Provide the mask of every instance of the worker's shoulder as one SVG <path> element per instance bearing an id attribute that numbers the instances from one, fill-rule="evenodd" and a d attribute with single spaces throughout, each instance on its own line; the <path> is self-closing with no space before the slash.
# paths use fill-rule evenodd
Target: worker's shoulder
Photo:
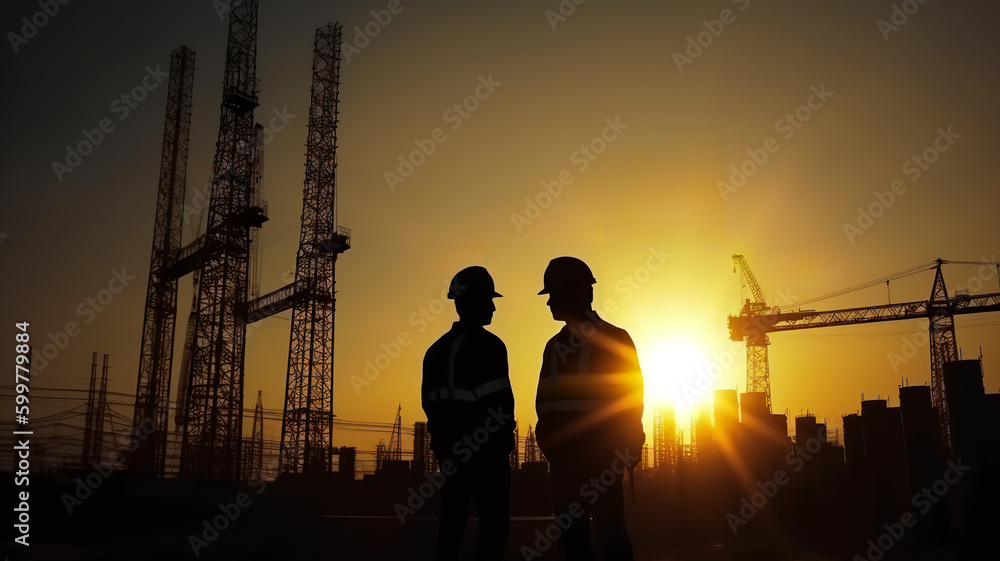
<path id="1" fill-rule="evenodd" d="M 431 357 L 450 353 L 453 346 L 458 340 L 460 347 L 472 346 L 481 350 L 506 352 L 506 347 L 502 339 L 493 333 L 482 328 L 475 329 L 453 329 L 445 333 L 428 348 L 425 357 Z"/>
<path id="2" fill-rule="evenodd" d="M 429 347 L 425 353 L 425 360 L 431 359 L 437 356 L 448 352 L 455 337 L 454 331 L 448 331 L 441 336 Z"/>
<path id="3" fill-rule="evenodd" d="M 627 344 L 634 347 L 634 343 L 628 332 L 624 329 L 608 322 L 603 319 L 598 328 L 603 334 L 611 338 L 618 343 Z"/>
<path id="4" fill-rule="evenodd" d="M 545 347 L 546 352 L 554 345 L 556 345 L 562 342 L 570 336 L 571 332 L 568 327 L 564 327 L 550 337 L 547 341 Z"/>
<path id="5" fill-rule="evenodd" d="M 469 333 L 470 340 L 492 351 L 501 351 L 506 352 L 506 345 L 500 337 L 493 333 L 485 329 L 476 329 Z"/>

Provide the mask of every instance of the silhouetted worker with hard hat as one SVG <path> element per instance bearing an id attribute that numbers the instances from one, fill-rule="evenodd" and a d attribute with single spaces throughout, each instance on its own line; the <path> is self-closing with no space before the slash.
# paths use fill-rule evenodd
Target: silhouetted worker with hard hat
<path id="1" fill-rule="evenodd" d="M 483 328 L 490 323 L 496 309 L 492 299 L 502 296 L 495 291 L 494 281 L 485 267 L 473 266 L 462 270 L 453 277 L 447 297 L 454 300 L 459 321 L 429 348 L 423 360 L 422 405 L 428 419 L 427 429 L 431 436 L 431 447 L 439 463 L 443 481 L 438 531 L 437 560 L 457 560 L 466 524 L 470 502 L 476 500 L 479 524 L 476 552 L 476 560 L 500 560 L 508 537 L 509 519 L 510 453 L 514 447 L 514 401 L 509 379 L 506 346 L 500 338 Z"/>
<path id="2" fill-rule="evenodd" d="M 627 332 L 605 321 L 592 309 L 594 277 L 589 267 L 580 259 L 565 256 L 552 259 L 544 273 L 544 289 L 538 294 L 547 296 L 553 318 L 566 324 L 545 346 L 536 399 L 538 421 L 535 434 L 539 446 L 550 463 L 550 483 L 554 514 L 561 520 L 573 520 L 558 538 L 567 560 L 595 560 L 590 529 L 591 516 L 600 552 L 599 559 L 632 561 L 633 553 L 624 518 L 624 474 L 633 470 L 639 462 L 645 437 L 642 426 L 643 399 L 642 377 L 634 344 Z"/>

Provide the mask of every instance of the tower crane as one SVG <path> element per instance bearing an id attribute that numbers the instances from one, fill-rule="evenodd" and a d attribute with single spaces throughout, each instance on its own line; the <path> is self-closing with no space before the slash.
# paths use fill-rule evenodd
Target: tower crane
<path id="1" fill-rule="evenodd" d="M 402 442 L 401 404 L 399 404 L 397 410 L 387 451 L 387 459 L 391 460 L 400 461 L 402 457 L 401 440 Z"/>
<path id="2" fill-rule="evenodd" d="M 761 330 L 756 330 L 745 335 L 747 350 L 746 374 L 747 372 L 746 387 L 748 392 L 759 392 L 765 394 L 768 412 L 771 408 L 771 399 L 768 354 L 769 339 L 766 332 Z M 754 300 L 746 299 L 741 310 L 739 318 L 752 318 L 769 315 L 772 311 L 767 305 L 765 297 L 743 255 L 733 254 L 734 272 L 740 271 L 742 280 L 751 290 Z M 740 337 L 733 337 L 734 342 L 744 338 L 741 332 Z M 730 316 L 730 329 L 734 318 Z"/>
<path id="3" fill-rule="evenodd" d="M 316 30 L 300 238 L 294 282 L 260 296 L 257 231 L 268 218 L 261 188 L 264 129 L 253 120 L 260 89 L 256 71 L 258 0 L 230 0 L 223 96 L 204 232 L 186 245 L 181 245 L 185 208 L 186 170 L 195 54 L 184 46 L 173 52 L 152 254 L 142 336 L 142 347 L 134 410 L 134 427 L 151 426 L 150 438 L 138 439 L 129 460 L 131 469 L 165 476 L 169 391 L 177 302 L 177 279 L 195 273 L 195 295 L 186 340 L 176 422 L 183 430 L 179 474 L 184 477 L 242 480 L 244 375 L 247 325 L 290 309 L 292 313 L 279 469 L 283 473 L 327 472 L 331 469 L 333 410 L 334 273 L 337 256 L 350 248 L 351 230 L 337 225 L 336 157 L 342 27 L 334 22 Z"/>
<path id="4" fill-rule="evenodd" d="M 917 266 L 901 273 L 873 281 L 869 286 L 925 270 L 935 269 L 934 282 L 928 300 L 824 311 L 779 309 L 763 310 L 757 302 L 744 305 L 744 313 L 738 316 L 729 316 L 728 321 L 731 340 L 738 341 L 746 337 L 748 341 L 748 381 L 750 377 L 750 340 L 766 342 L 769 333 L 808 329 L 831 326 L 850 325 L 910 319 L 927 319 L 929 323 L 932 401 L 939 414 L 939 418 L 946 436 L 948 415 L 943 374 L 944 364 L 958 359 L 953 316 L 968 314 L 1000 311 L 1000 293 L 972 294 L 961 291 L 950 297 L 947 291 L 942 270 L 943 264 L 961 264 L 998 265 L 991 261 L 973 262 L 938 260 Z M 835 296 L 849 291 L 839 291 Z M 820 300 L 816 298 L 802 303 Z M 760 313 L 747 313 L 756 310 Z"/>
<path id="5" fill-rule="evenodd" d="M 163 137 L 152 249 L 141 339 L 141 350 L 133 417 L 135 427 L 147 427 L 144 438 L 136 438 L 129 463 L 131 469 L 151 473 L 160 477 L 164 476 L 167 445 L 169 389 L 172 366 L 178 277 L 167 272 L 175 262 L 181 246 L 184 204 L 185 200 L 195 58 L 195 53 L 183 45 L 172 52 L 166 113 Z"/>

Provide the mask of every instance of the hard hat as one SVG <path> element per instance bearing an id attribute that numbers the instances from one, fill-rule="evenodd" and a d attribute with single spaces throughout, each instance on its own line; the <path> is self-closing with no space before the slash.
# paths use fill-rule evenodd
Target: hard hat
<path id="1" fill-rule="evenodd" d="M 544 273 L 543 281 L 544 287 L 538 294 L 542 295 L 551 293 L 552 291 L 591 285 L 597 282 L 587 264 L 578 258 L 566 256 L 561 256 L 551 260 Z"/>
<path id="2" fill-rule="evenodd" d="M 455 299 L 459 297 L 481 297 L 490 298 L 501 297 L 502 295 L 496 292 L 494 282 L 491 276 L 485 268 L 480 266 L 472 266 L 459 271 L 454 277 L 451 282 L 447 296 L 448 299 Z"/>

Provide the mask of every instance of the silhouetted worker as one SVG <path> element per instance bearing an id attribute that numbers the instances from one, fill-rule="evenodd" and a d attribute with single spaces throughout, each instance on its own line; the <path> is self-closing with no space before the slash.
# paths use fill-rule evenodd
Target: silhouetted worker
<path id="1" fill-rule="evenodd" d="M 427 429 L 431 436 L 431 447 L 439 463 L 444 482 L 441 491 L 441 508 L 438 530 L 437 560 L 457 560 L 467 520 L 470 502 L 476 500 L 479 524 L 476 552 L 476 560 L 501 560 L 509 529 L 510 452 L 514 449 L 513 395 L 509 381 L 507 351 L 502 340 L 483 328 L 491 323 L 495 308 L 493 298 L 502 296 L 495 291 L 493 279 L 485 268 L 474 265 L 457 273 L 451 282 L 448 298 L 454 300 L 459 321 L 428 349 L 423 361 L 422 404 L 428 420 Z"/>
<path id="2" fill-rule="evenodd" d="M 543 290 L 539 294 L 546 294 L 553 318 L 567 323 L 545 346 L 536 399 L 538 445 L 550 463 L 550 483 L 554 514 L 564 521 L 568 515 L 573 522 L 558 538 L 568 560 L 595 560 L 590 531 L 591 515 L 601 556 L 605 560 L 633 560 L 633 551 L 624 520 L 624 474 L 633 470 L 639 462 L 645 437 L 642 426 L 642 377 L 634 344 L 627 332 L 606 322 L 592 309 L 594 277 L 589 267 L 579 259 L 565 256 L 553 259 L 545 270 Z"/>

